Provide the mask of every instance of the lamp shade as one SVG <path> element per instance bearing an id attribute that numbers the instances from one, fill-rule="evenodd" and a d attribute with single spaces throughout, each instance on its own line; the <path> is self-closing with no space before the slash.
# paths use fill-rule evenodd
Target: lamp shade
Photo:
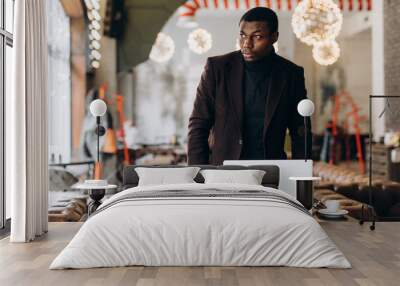
<path id="1" fill-rule="evenodd" d="M 314 108 L 315 110 L 314 104 L 311 100 L 307 99 L 302 99 L 298 104 L 297 109 L 299 114 L 304 117 L 309 116 L 311 116 L 314 112 Z"/>
<path id="2" fill-rule="evenodd" d="M 106 113 L 107 109 L 106 103 L 103 100 L 99 99 L 95 99 L 97 100 L 92 101 L 90 105 L 90 111 L 92 115 L 97 117 L 98 116 L 102 116 Z"/>

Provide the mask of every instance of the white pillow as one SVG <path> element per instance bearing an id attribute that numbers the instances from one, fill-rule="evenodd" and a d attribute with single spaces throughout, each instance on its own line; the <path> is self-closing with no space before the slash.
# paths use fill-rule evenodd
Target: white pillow
<path id="1" fill-rule="evenodd" d="M 197 167 L 193 167 L 171 168 L 154 168 L 138 167 L 134 169 L 137 173 L 139 178 L 138 186 L 154 185 L 177 184 L 191 183 L 195 183 L 194 179 L 201 168 Z"/>
<path id="2" fill-rule="evenodd" d="M 264 176 L 266 172 L 261 170 L 215 170 L 209 169 L 211 170 L 203 170 L 200 172 L 204 178 L 206 183 L 231 183 L 242 184 L 257 185 L 261 185 Z"/>

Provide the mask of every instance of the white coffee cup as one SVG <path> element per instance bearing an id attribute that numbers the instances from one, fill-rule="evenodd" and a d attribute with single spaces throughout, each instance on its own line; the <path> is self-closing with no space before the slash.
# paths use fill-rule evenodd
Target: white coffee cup
<path id="1" fill-rule="evenodd" d="M 337 212 L 339 208 L 339 201 L 337 200 L 328 200 L 324 202 L 324 203 L 326 207 L 329 212 Z"/>

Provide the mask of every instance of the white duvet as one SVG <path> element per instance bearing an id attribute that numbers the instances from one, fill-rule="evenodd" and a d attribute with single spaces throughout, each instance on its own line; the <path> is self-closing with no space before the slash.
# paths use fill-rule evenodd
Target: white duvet
<path id="1" fill-rule="evenodd" d="M 89 218 L 72 240 L 50 265 L 50 269 L 106 267 L 135 265 L 158 266 L 280 266 L 350 268 L 350 263 L 313 218 L 295 207 L 285 204 L 252 198 L 166 198 L 131 201 L 125 201 L 112 205 L 117 199 L 132 192 L 141 192 L 159 190 L 201 190 L 206 187 L 231 190 L 256 189 L 292 198 L 280 190 L 259 186 L 224 184 L 181 184 L 173 185 L 137 187 L 129 189 L 115 195 L 101 205 L 104 210 Z"/>

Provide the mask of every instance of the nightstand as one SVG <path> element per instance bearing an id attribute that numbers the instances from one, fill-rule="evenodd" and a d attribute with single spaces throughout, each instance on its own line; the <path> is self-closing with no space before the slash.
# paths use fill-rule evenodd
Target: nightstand
<path id="1" fill-rule="evenodd" d="M 296 181 L 296 199 L 301 203 L 302 203 L 305 208 L 309 210 L 312 208 L 313 204 L 313 181 L 317 181 L 322 179 L 319 177 L 289 177 L 290 180 L 292 180 Z"/>

